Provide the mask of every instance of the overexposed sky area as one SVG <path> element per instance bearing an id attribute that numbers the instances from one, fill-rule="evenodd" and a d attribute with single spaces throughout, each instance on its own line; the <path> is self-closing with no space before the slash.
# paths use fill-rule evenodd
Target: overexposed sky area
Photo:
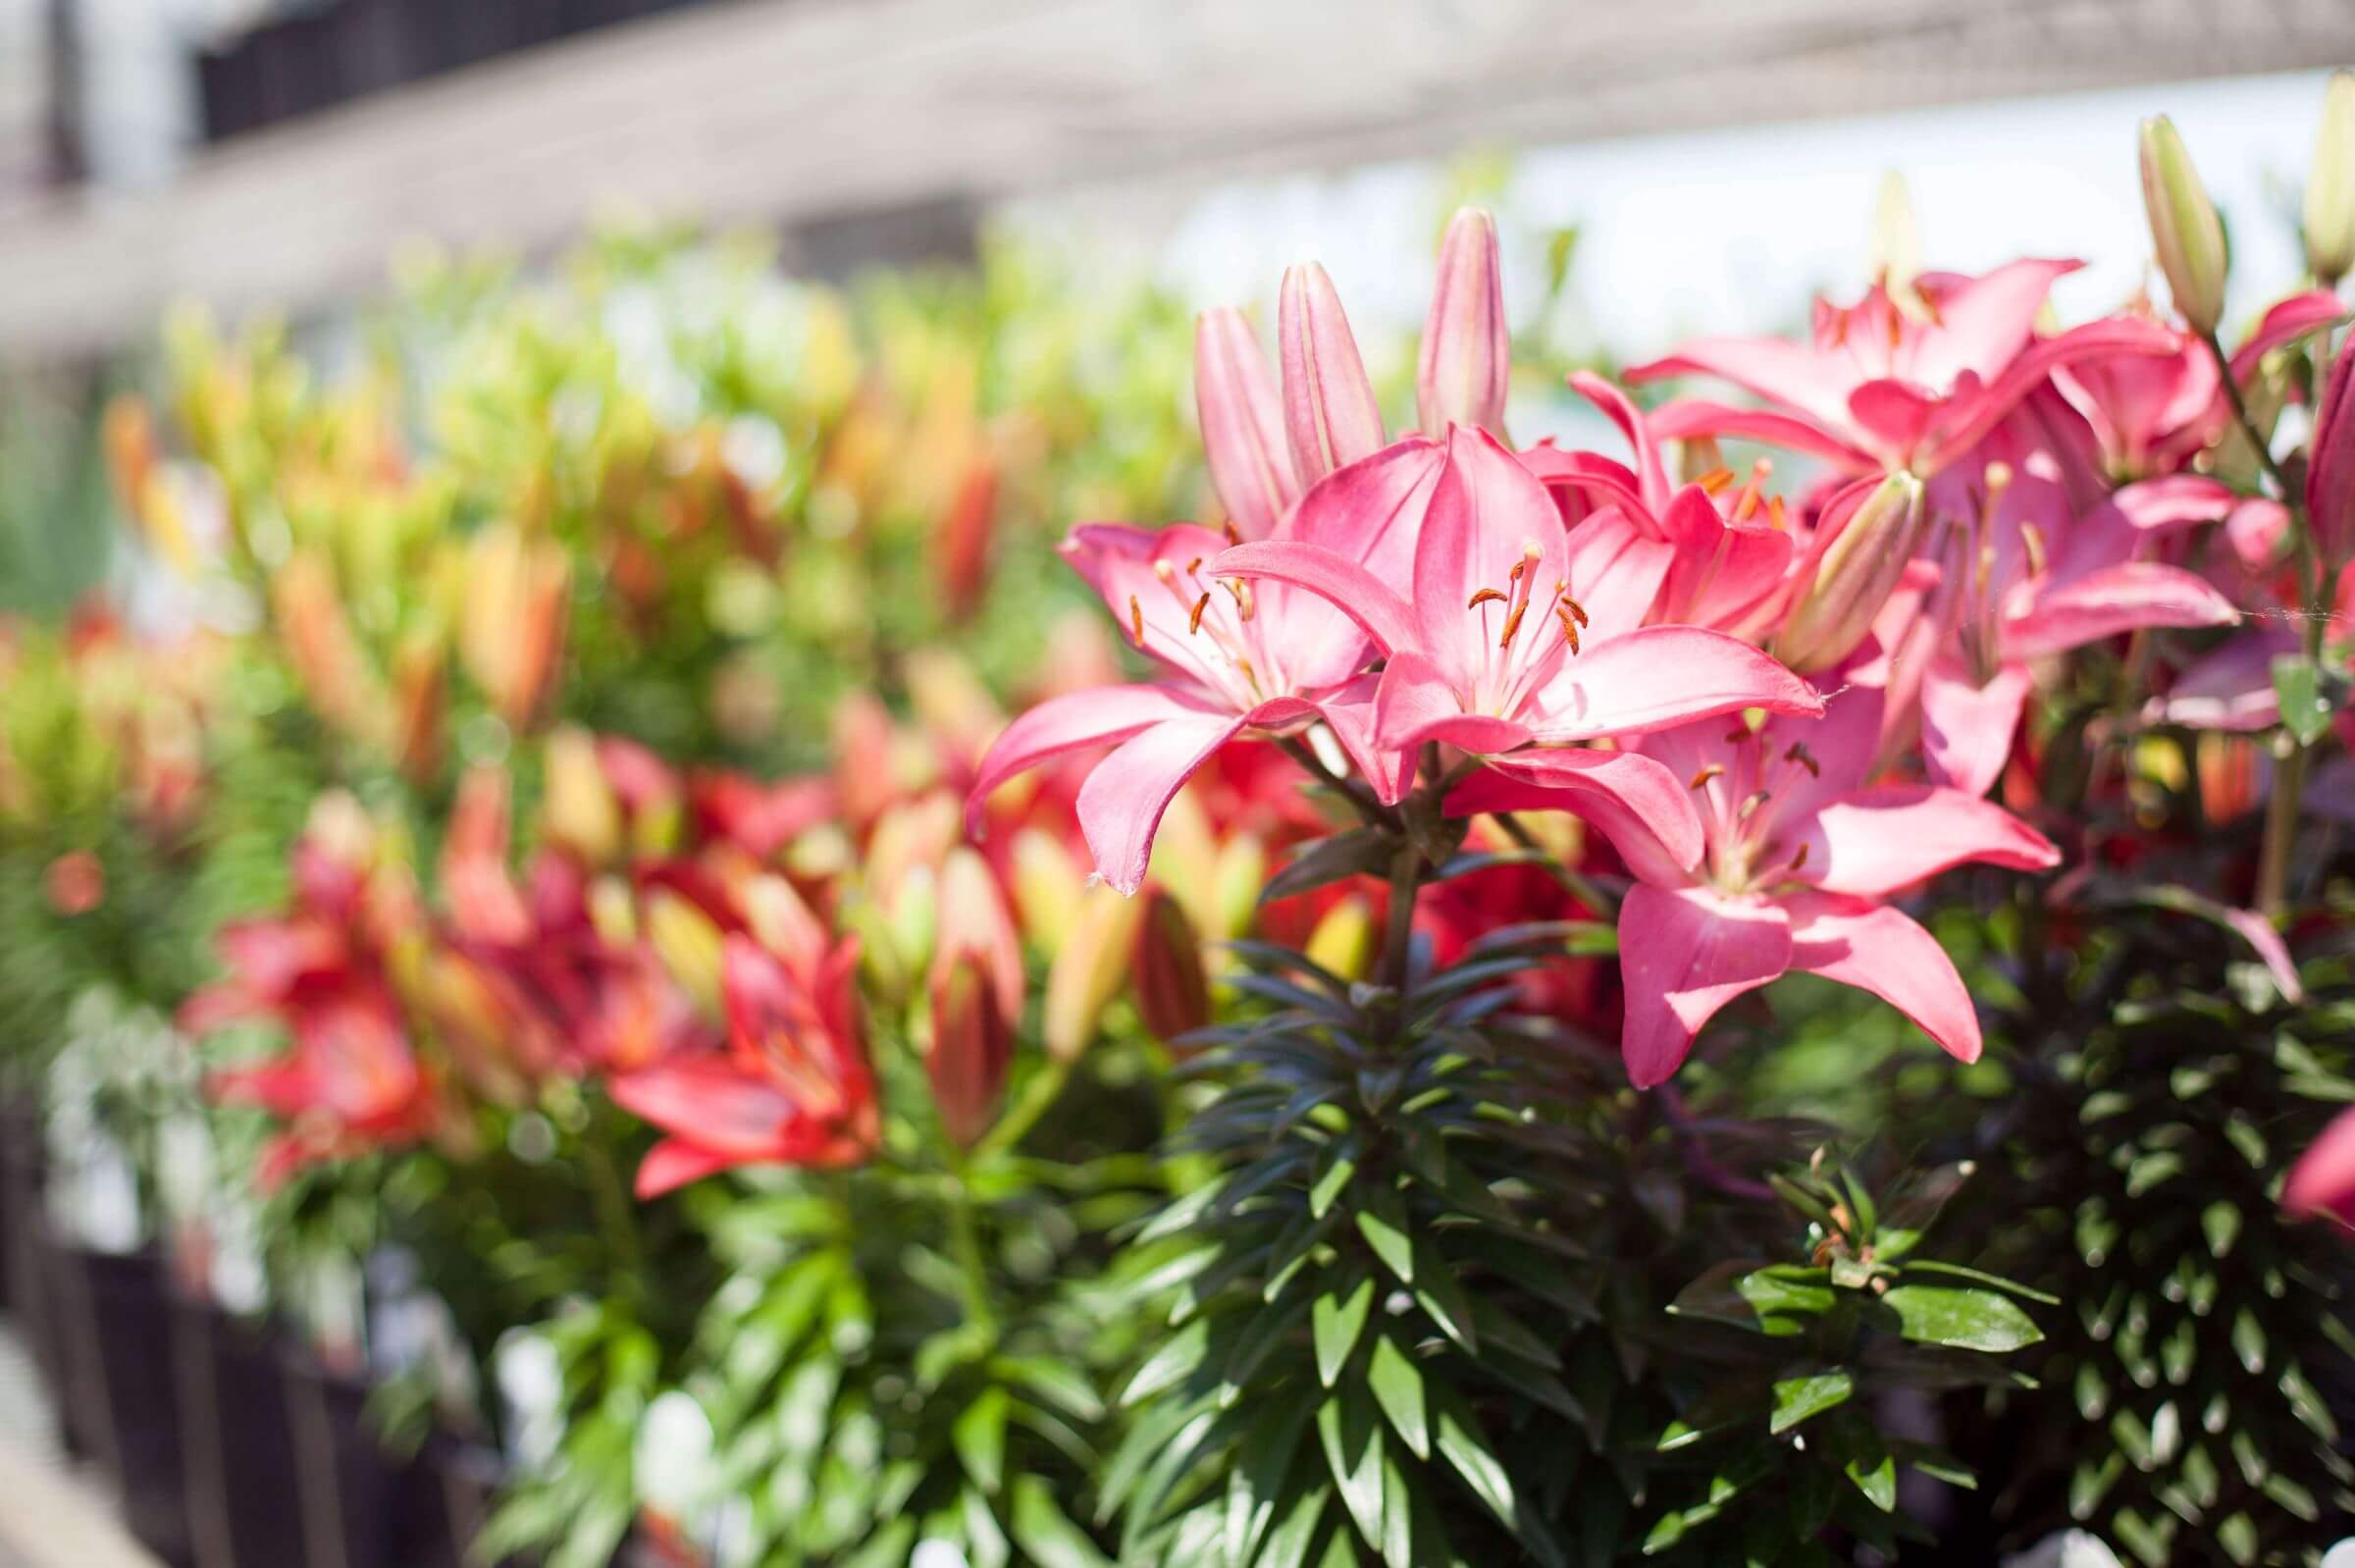
<path id="1" fill-rule="evenodd" d="M 2298 283 L 2302 269 L 2293 223 L 2327 76 L 2318 72 L 2121 89 L 1878 116 L 1636 137 L 1521 152 L 1495 204 L 1504 227 L 1506 289 L 1517 326 L 1540 300 L 1546 234 L 1573 223 L 1582 229 L 1559 343 L 1569 349 L 1598 346 L 1626 361 L 1654 356 L 1692 334 L 1795 331 L 1816 290 L 1847 301 L 1864 287 L 1870 215 L 1884 172 L 1896 168 L 1910 181 L 1927 266 L 1974 273 L 2020 255 L 2071 256 L 2088 263 L 2055 291 L 2063 318 L 2074 322 L 2112 309 L 2145 282 L 2149 249 L 2135 164 L 2135 125 L 2146 114 L 2172 113 L 2234 233 L 2234 324 Z M 1195 301 L 1246 304 L 1267 324 L 1282 267 L 1313 256 L 1330 270 L 1371 352 L 1420 325 L 1444 188 L 1443 172 L 1432 164 L 1392 163 L 1354 172 L 1251 182 L 1208 192 L 1167 218 L 1157 261 L 1166 280 Z M 1024 215 L 1057 226 L 1053 202 Z"/>

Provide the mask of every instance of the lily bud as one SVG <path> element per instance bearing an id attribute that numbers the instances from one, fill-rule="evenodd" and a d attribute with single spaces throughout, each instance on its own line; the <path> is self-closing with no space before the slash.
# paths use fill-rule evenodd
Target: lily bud
<path id="1" fill-rule="evenodd" d="M 943 861 L 938 881 L 939 915 L 933 967 L 935 978 L 948 966 L 967 956 L 979 957 L 994 996 L 1009 1027 L 1019 1018 L 1023 1000 L 1024 976 L 1020 940 L 1003 895 L 987 862 L 972 849 L 961 846 L 951 850 Z"/>
<path id="2" fill-rule="evenodd" d="M 1304 950 L 1307 957 L 1335 975 L 1352 980 L 1362 978 L 1370 968 L 1376 938 L 1375 925 L 1370 906 L 1361 898 L 1352 894 L 1334 905 L 1316 925 Z"/>
<path id="3" fill-rule="evenodd" d="M 703 911 L 683 897 L 664 888 L 656 888 L 648 899 L 645 924 L 648 938 L 666 970 L 706 1016 L 716 1020 L 722 1017 L 721 988 L 723 942 L 719 928 Z"/>
<path id="4" fill-rule="evenodd" d="M 1037 828 L 1024 828 L 1011 844 L 1013 894 L 1022 928 L 1052 961 L 1069 939 L 1086 892 L 1085 873 L 1070 851 L 1055 836 Z"/>
<path id="5" fill-rule="evenodd" d="M 1427 437 L 1442 438 L 1450 424 L 1485 428 L 1501 438 L 1510 365 L 1510 340 L 1503 305 L 1499 253 L 1493 218 L 1484 210 L 1465 207 L 1452 218 L 1442 243 L 1434 293 L 1421 343 L 1417 386 L 1420 428 Z"/>
<path id="6" fill-rule="evenodd" d="M 1259 898 L 1268 880 L 1267 849 L 1255 834 L 1237 831 L 1220 848 L 1213 877 L 1213 908 L 1216 914 L 1210 931 L 1215 940 L 1230 941 L 1247 935 L 1256 921 Z"/>
<path id="7" fill-rule="evenodd" d="M 2355 74 L 2342 70 L 2333 74 L 2327 87 L 2322 118 L 2304 200 L 2303 223 L 2308 262 L 2317 279 L 2331 287 L 2355 265 Z"/>
<path id="8" fill-rule="evenodd" d="M 1798 674 L 1816 674 L 1835 666 L 1863 641 L 1884 603 L 1895 590 L 1919 540 L 1925 514 L 1922 484 L 1911 473 L 1893 473 L 1856 503 L 1818 559 L 1812 582 L 1796 602 L 1774 644 L 1773 653 Z"/>
<path id="9" fill-rule="evenodd" d="M 2145 205 L 2160 265 L 2167 279 L 2176 308 L 2194 332 L 2213 334 L 2222 316 L 2227 261 L 2223 226 L 2177 131 L 2166 116 L 2143 121 L 2139 135 L 2140 171 Z"/>
<path id="10" fill-rule="evenodd" d="M 512 523 L 497 523 L 478 532 L 469 550 L 467 587 L 460 619 L 460 651 L 470 674 L 502 719 L 517 729 L 527 724 L 549 694 L 560 664 L 570 590 L 570 562 L 561 546 L 547 537 L 528 538 Z"/>
<path id="11" fill-rule="evenodd" d="M 281 644 L 311 706 L 323 720 L 344 734 L 372 741 L 387 737 L 389 710 L 385 695 L 355 637 L 334 570 L 324 554 L 305 549 L 291 555 L 270 581 L 270 599 Z"/>
<path id="12" fill-rule="evenodd" d="M 1195 389 L 1198 419 L 1212 484 L 1230 522 L 1245 540 L 1266 539 L 1301 492 L 1285 443 L 1281 405 L 1264 357 L 1247 322 L 1239 312 L 1225 307 L 1206 311 L 1197 318 L 1195 348 Z"/>
<path id="13" fill-rule="evenodd" d="M 547 842 L 565 848 L 592 868 L 610 864 L 620 852 L 623 829 L 620 806 L 601 763 L 595 739 L 581 727 L 568 725 L 554 731 L 546 743 L 545 784 L 541 814 L 543 835 Z"/>
<path id="14" fill-rule="evenodd" d="M 2350 406 L 2350 391 L 2355 389 L 2355 352 L 2343 352 L 2335 358 L 2319 403 L 2310 444 L 2306 489 L 2307 515 L 2325 560 L 2334 568 L 2355 549 L 2355 406 Z"/>
<path id="15" fill-rule="evenodd" d="M 1157 888 L 1143 896 L 1146 906 L 1139 927 L 1134 963 L 1136 1003 L 1147 1028 L 1166 1044 L 1208 1024 L 1211 1019 L 1211 997 L 1200 938 L 1179 903 Z"/>
<path id="16" fill-rule="evenodd" d="M 1044 1005 L 1043 1037 L 1045 1047 L 1052 1058 L 1066 1063 L 1076 1059 L 1093 1040 L 1103 1011 L 1124 986 L 1144 906 L 1106 884 L 1090 888 L 1069 940 L 1050 968 Z"/>
<path id="17" fill-rule="evenodd" d="M 1922 270 L 1922 246 L 1910 189 L 1902 173 L 1892 170 L 1885 172 L 1876 195 L 1869 247 L 1869 271 L 1893 296 L 1911 306 L 1919 302 L 1913 285 Z"/>
<path id="18" fill-rule="evenodd" d="M 445 648 L 440 636 L 414 633 L 403 640 L 395 652 L 392 664 L 393 754 L 396 764 L 405 776 L 418 783 L 432 778 L 442 764 L 445 701 Z"/>
<path id="19" fill-rule="evenodd" d="M 1014 1033 L 982 954 L 967 950 L 945 965 L 935 964 L 927 988 L 933 1038 L 925 1063 L 936 1106 L 949 1136 L 961 1146 L 969 1148 L 989 1127 L 1008 1073 Z"/>
<path id="20" fill-rule="evenodd" d="M 1286 429 L 1296 475 L 1304 486 L 1381 449 L 1386 440 L 1380 407 L 1335 289 L 1325 270 L 1314 262 L 1292 266 L 1284 275 L 1280 297 L 1279 349 Z"/>

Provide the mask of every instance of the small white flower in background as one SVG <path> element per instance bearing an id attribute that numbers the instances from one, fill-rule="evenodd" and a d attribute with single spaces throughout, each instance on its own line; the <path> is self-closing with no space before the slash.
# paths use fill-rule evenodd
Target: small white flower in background
<path id="1" fill-rule="evenodd" d="M 968 1559 L 962 1550 L 952 1542 L 939 1539 L 927 1539 L 917 1544 L 910 1559 L 909 1568 L 968 1568 Z"/>
<path id="2" fill-rule="evenodd" d="M 659 1394 L 649 1404 L 634 1439 L 633 1459 L 637 1495 L 643 1504 L 667 1519 L 682 1523 L 690 1520 L 709 1489 L 713 1435 L 707 1415 L 694 1396 L 675 1388 Z"/>
<path id="3" fill-rule="evenodd" d="M 2355 1568 L 2355 1538 L 2348 1538 L 2337 1542 L 2325 1552 L 2320 1568 Z"/>
<path id="4" fill-rule="evenodd" d="M 2083 1531 L 2071 1530 L 2048 1537 L 2025 1552 L 2005 1559 L 2000 1568 L 2121 1568 L 2119 1558 L 2101 1540 Z M 2326 1564 L 2326 1568 L 2355 1568 L 2351 1565 Z"/>

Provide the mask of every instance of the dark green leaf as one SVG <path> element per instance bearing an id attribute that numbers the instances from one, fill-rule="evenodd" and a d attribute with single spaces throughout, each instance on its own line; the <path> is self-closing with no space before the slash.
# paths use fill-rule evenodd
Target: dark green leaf
<path id="1" fill-rule="evenodd" d="M 2282 725 L 2304 746 L 2311 746 L 2329 732 L 2332 716 L 2330 699 L 2317 662 L 2301 654 L 2286 654 L 2276 657 L 2272 665 L 2273 685 L 2278 699 Z"/>
<path id="2" fill-rule="evenodd" d="M 1841 1368 L 1775 1382 L 1773 1385 L 1773 1403 L 1769 1432 L 1778 1435 L 1848 1400 L 1854 1392 L 1854 1378 L 1847 1369 Z"/>
<path id="3" fill-rule="evenodd" d="M 2010 1298 L 1988 1290 L 1906 1284 L 1893 1288 L 1881 1297 L 1881 1304 L 1896 1314 L 1901 1333 L 1909 1339 L 1950 1347 L 1990 1352 L 2007 1352 L 2037 1342 L 2043 1337 L 2031 1319 Z"/>
<path id="4" fill-rule="evenodd" d="M 1384 1537 L 1385 1447 L 1380 1420 L 1363 1385 L 1351 1381 L 1330 1395 L 1318 1409 L 1317 1422 L 1322 1446 L 1344 1507 L 1368 1545 L 1380 1551 Z"/>
<path id="5" fill-rule="evenodd" d="M 1320 1383 L 1329 1389 L 1335 1384 L 1361 1334 L 1371 1310 L 1375 1291 L 1373 1280 L 1360 1274 L 1354 1288 L 1349 1288 L 1345 1279 L 1318 1295 L 1311 1308 L 1312 1334 Z"/>
<path id="6" fill-rule="evenodd" d="M 1209 1343 L 1208 1323 L 1198 1320 L 1169 1337 L 1138 1370 L 1122 1395 L 1120 1402 L 1124 1407 L 1134 1405 L 1184 1381 L 1201 1364 Z"/>
<path id="7" fill-rule="evenodd" d="M 1012 1487 L 1011 1533 L 1028 1560 L 1044 1568 L 1113 1568 L 1112 1564 L 1062 1511 L 1048 1484 L 1040 1477 L 1027 1475 L 1017 1478 Z"/>
<path id="8" fill-rule="evenodd" d="M 966 1473 L 984 1493 L 995 1495 L 1003 1481 L 1006 1425 L 1011 1399 L 1003 1385 L 990 1385 L 972 1399 L 952 1426 L 951 1439 Z"/>
<path id="9" fill-rule="evenodd" d="M 1313 843 L 1269 879 L 1259 896 L 1262 904 L 1280 901 L 1356 874 L 1387 875 L 1394 852 L 1387 836 L 1367 826 L 1343 831 Z"/>
<path id="10" fill-rule="evenodd" d="M 1400 1440 L 1418 1460 L 1430 1459 L 1428 1409 L 1421 1370 L 1393 1336 L 1386 1333 L 1376 1337 L 1368 1373 L 1368 1385 Z"/>

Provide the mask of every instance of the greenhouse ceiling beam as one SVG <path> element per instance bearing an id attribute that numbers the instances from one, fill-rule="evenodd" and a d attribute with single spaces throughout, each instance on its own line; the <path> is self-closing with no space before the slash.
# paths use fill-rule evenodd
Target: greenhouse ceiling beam
<path id="1" fill-rule="evenodd" d="M 2300 68 L 2355 58 L 2355 8 L 2340 0 L 745 0 L 615 28 L 238 139 L 202 155 L 170 187 L 140 196 L 78 192 L 0 220 L 0 357 L 82 355 L 139 336 L 170 299 L 192 296 L 233 312 L 267 304 L 312 309 L 377 287 L 388 256 L 408 237 L 543 251 L 611 205 L 791 228 L 1072 186 L 1327 167 L 1501 143 L 1522 145 Z"/>

